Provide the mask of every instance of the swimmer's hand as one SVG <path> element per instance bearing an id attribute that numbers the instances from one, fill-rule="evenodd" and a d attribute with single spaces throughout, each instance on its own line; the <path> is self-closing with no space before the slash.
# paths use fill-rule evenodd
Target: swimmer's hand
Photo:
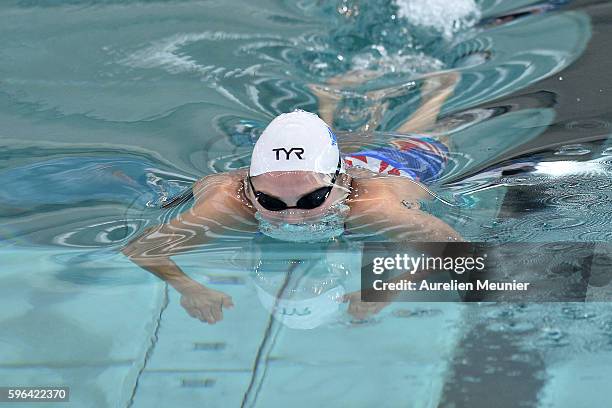
<path id="1" fill-rule="evenodd" d="M 348 312 L 351 316 L 357 320 L 364 320 L 378 313 L 391 302 L 365 302 L 361 300 L 361 291 L 357 291 L 344 295 L 343 303 L 349 302 Z"/>
<path id="2" fill-rule="evenodd" d="M 181 290 L 181 305 L 187 312 L 191 316 L 209 324 L 214 324 L 223 319 L 223 308 L 232 308 L 234 305 L 231 297 L 225 293 L 204 287 L 202 284 L 188 289 Z"/>

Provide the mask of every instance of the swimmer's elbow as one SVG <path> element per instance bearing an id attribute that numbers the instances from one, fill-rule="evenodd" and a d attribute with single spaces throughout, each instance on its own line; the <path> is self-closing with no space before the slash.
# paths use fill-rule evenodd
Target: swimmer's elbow
<path id="1" fill-rule="evenodd" d="M 147 253 L 150 249 L 150 245 L 147 245 L 147 239 L 150 235 L 151 231 L 156 227 L 151 227 L 146 229 L 143 233 L 132 240 L 125 246 L 120 250 L 126 257 L 133 261 L 137 259 L 142 259 L 146 257 Z"/>
<path id="2" fill-rule="evenodd" d="M 134 240 L 127 245 L 120 250 L 123 254 L 125 256 L 129 259 L 132 260 L 143 257 L 143 251 L 136 245 Z"/>

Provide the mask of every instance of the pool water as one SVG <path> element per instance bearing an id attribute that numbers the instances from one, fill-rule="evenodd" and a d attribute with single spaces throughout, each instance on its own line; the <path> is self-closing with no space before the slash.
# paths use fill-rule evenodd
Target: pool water
<path id="1" fill-rule="evenodd" d="M 218 324 L 208 325 L 188 316 L 178 293 L 159 279 L 131 263 L 118 251 L 147 227 L 170 219 L 189 206 L 189 201 L 165 211 L 158 207 L 205 175 L 247 167 L 254 142 L 274 115 L 298 108 L 316 112 L 319 106 L 312 88 L 327 88 L 339 101 L 332 125 L 345 152 L 407 136 L 396 131 L 420 105 L 424 81 L 453 72 L 461 74 L 454 92 L 444 104 L 434 135 L 447 135 L 452 145 L 449 164 L 441 179 L 430 187 L 437 198 L 425 204 L 426 210 L 448 222 L 468 240 L 494 243 L 531 242 L 536 250 L 524 263 L 540 257 L 555 268 L 571 257 L 596 272 L 610 270 L 612 151 L 608 38 L 611 6 L 593 1 L 399 0 L 202 1 L 196 0 L 6 0 L 0 6 L 0 257 L 0 386 L 70 385 L 72 407 L 234 406 L 469 407 L 597 407 L 611 405 L 605 388 L 612 373 L 612 310 L 605 301 L 611 283 L 606 274 L 587 292 L 588 303 L 461 303 L 451 299 L 390 303 L 368 319 L 355 319 L 347 305 L 332 300 L 358 290 L 362 241 L 360 237 L 319 244 L 292 244 L 261 238 L 238 240 L 226 236 L 174 259 L 193 279 L 231 296 L 235 305 Z M 372 79 L 340 88 L 329 87 L 330 78 L 368 71 Z"/>

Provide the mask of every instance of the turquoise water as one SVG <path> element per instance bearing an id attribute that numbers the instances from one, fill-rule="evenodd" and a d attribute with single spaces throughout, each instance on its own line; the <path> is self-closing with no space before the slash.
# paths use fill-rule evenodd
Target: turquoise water
<path id="1" fill-rule="evenodd" d="M 3 385 L 66 385 L 72 387 L 71 407 L 144 406 L 374 406 L 518 406 L 551 407 L 606 406 L 612 356 L 612 312 L 606 303 L 528 303 L 522 304 L 392 303 L 368 319 L 354 319 L 345 303 L 331 310 L 320 294 L 359 291 L 360 239 L 342 240 L 330 246 L 281 244 L 264 239 L 232 240 L 227 237 L 175 258 L 185 272 L 201 283 L 232 296 L 235 306 L 214 326 L 188 316 L 176 291 L 116 252 L 146 227 L 170 219 L 189 204 L 164 212 L 155 208 L 202 176 L 247 166 L 254 141 L 274 115 L 297 108 L 318 111 L 317 100 L 310 87 L 324 87 L 330 78 L 356 70 L 374 72 L 374 80 L 330 91 L 340 100 L 333 124 L 344 151 L 404 136 L 396 130 L 419 107 L 424 81 L 451 71 L 460 73 L 460 82 L 443 106 L 436 134 L 448 136 L 454 148 L 443 179 L 431 187 L 439 198 L 426 206 L 471 241 L 543 243 L 539 256 L 574 251 L 579 261 L 609 254 L 612 150 L 605 67 L 608 6 L 589 2 L 413 1 L 180 1 L 10 0 L 0 4 L 0 236 L 0 377 Z M 280 287 L 293 310 L 319 310 L 306 319 L 272 316 L 270 304 Z M 605 299 L 606 281 L 589 292 L 589 300 Z M 551 250 L 550 242 L 583 242 L 587 249 L 566 243 Z"/>

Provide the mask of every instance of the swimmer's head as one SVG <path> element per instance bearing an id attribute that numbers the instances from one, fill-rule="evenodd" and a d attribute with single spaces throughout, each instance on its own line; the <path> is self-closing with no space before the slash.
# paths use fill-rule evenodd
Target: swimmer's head
<path id="1" fill-rule="evenodd" d="M 300 110 L 296 110 L 292 112 L 279 115 L 267 126 L 257 141 L 254 148 L 250 168 L 250 176 L 254 177 L 265 173 L 283 171 L 304 171 L 325 174 L 335 173 L 340 157 L 340 153 L 335 134 L 326 123 L 315 114 Z M 341 172 L 344 172 L 344 166 L 341 160 Z"/>
<path id="2" fill-rule="evenodd" d="M 271 221 L 287 223 L 314 222 L 327 214 L 331 206 L 347 196 L 350 179 L 346 174 L 335 135 L 328 125 L 315 114 L 300 110 L 279 115 L 267 126 L 254 147 L 247 185 L 248 196 L 261 216 Z"/>

